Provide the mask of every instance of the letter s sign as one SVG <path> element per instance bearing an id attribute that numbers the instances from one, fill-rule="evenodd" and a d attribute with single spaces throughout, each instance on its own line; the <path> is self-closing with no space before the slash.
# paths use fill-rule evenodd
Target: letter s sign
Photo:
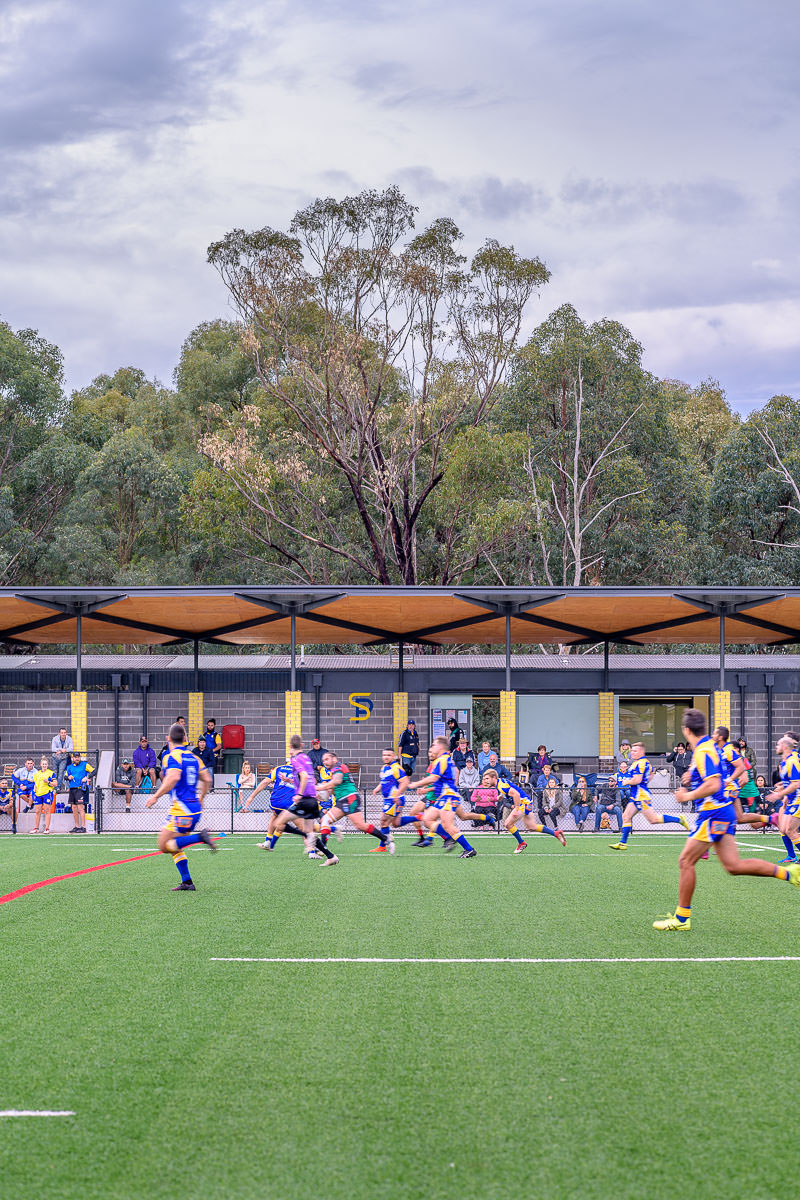
<path id="1" fill-rule="evenodd" d="M 349 703 L 357 710 L 356 715 L 351 716 L 350 721 L 357 722 L 364 721 L 369 718 L 373 710 L 373 703 L 369 694 L 353 693 L 348 696 Z"/>

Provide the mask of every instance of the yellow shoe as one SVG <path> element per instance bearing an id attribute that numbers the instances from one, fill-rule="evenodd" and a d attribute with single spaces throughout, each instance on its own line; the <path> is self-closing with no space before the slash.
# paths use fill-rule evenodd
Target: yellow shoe
<path id="1" fill-rule="evenodd" d="M 610 848 L 617 850 L 626 850 L 628 846 L 624 843 L 620 842 L 615 844 L 610 844 Z"/>
<path id="2" fill-rule="evenodd" d="M 800 864 L 788 867 L 789 878 L 789 882 L 800 889 Z"/>
<path id="3" fill-rule="evenodd" d="M 684 921 L 679 920 L 675 915 L 669 914 L 664 918 L 653 922 L 653 928 L 660 931 L 665 931 L 688 930 L 691 928 L 691 921 L 689 917 Z M 797 872 L 800 874 L 800 867 Z"/>
<path id="4" fill-rule="evenodd" d="M 691 832 L 691 823 L 687 815 L 680 813 L 679 816 L 679 820 L 681 825 L 687 832 Z"/>

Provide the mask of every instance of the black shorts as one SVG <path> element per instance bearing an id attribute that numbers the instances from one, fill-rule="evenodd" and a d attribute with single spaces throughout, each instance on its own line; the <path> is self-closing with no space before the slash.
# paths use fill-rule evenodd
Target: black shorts
<path id="1" fill-rule="evenodd" d="M 299 797 L 295 803 L 289 807 L 288 811 L 297 816 L 304 819 L 319 819 L 321 812 L 318 801 L 315 797 Z"/>
<path id="2" fill-rule="evenodd" d="M 355 792 L 347 797 L 340 800 L 334 799 L 333 806 L 339 809 L 345 815 L 351 815 L 359 811 L 361 806 L 360 798 Z"/>
<path id="3" fill-rule="evenodd" d="M 69 802 L 70 806 L 77 805 L 86 805 L 87 793 L 83 790 L 85 789 L 73 787 L 69 789 Z"/>

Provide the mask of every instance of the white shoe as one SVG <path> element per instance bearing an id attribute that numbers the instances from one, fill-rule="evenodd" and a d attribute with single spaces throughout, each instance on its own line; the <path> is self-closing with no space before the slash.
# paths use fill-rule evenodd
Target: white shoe
<path id="1" fill-rule="evenodd" d="M 335 835 L 338 842 L 341 843 L 343 839 L 343 831 L 338 825 L 332 826 L 332 831 Z"/>
<path id="2" fill-rule="evenodd" d="M 392 835 L 390 834 L 388 838 L 388 851 L 392 856 L 396 851 L 396 846 Z"/>
<path id="3" fill-rule="evenodd" d="M 51 831 L 47 828 L 45 828 L 42 832 L 45 834 L 49 834 L 50 832 Z"/>
<path id="4" fill-rule="evenodd" d="M 33 828 L 28 831 L 31 834 L 38 834 L 39 832 L 38 828 Z"/>
<path id="5" fill-rule="evenodd" d="M 317 859 L 321 857 L 315 849 L 307 852 L 307 857 L 310 859 Z"/>
<path id="6" fill-rule="evenodd" d="M 339 865 L 339 858 L 335 855 L 328 859 L 326 858 L 323 866 Z"/>
<path id="7" fill-rule="evenodd" d="M 270 842 L 265 840 L 264 842 L 256 844 L 257 848 L 267 849 L 271 849 Z"/>

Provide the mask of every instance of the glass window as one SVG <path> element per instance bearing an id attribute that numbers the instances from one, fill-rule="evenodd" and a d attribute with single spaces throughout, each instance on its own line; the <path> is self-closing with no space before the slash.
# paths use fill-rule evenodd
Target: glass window
<path id="1" fill-rule="evenodd" d="M 648 754 L 662 754 L 670 750 L 679 741 L 683 740 L 681 729 L 681 717 L 685 708 L 694 706 L 692 697 L 666 699 L 662 698 L 619 698 L 619 740 L 642 741 Z"/>

